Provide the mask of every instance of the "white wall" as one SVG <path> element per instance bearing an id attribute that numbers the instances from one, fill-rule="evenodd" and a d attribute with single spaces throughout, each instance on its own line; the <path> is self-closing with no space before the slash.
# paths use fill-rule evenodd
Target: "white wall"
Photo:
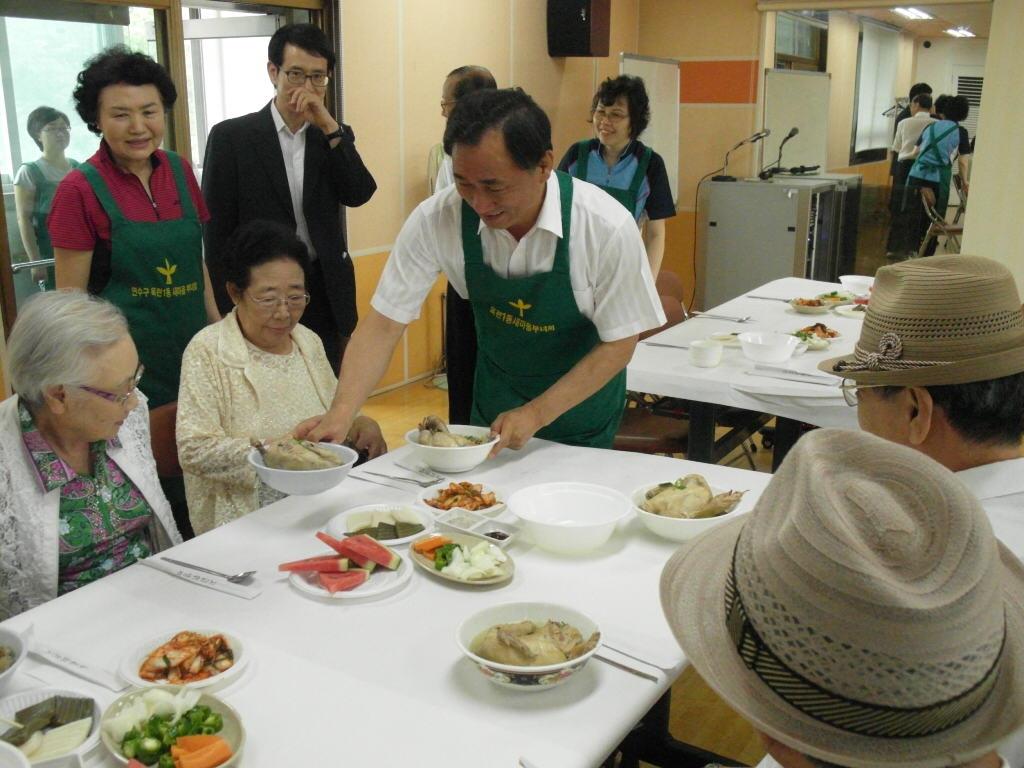
<path id="1" fill-rule="evenodd" d="M 955 93 L 954 67 L 973 67 L 976 71 L 969 74 L 981 75 L 985 66 L 988 43 L 987 39 L 944 38 L 929 38 L 932 47 L 925 48 L 921 39 L 916 42 L 916 56 L 913 83 L 925 82 L 931 85 L 935 96 L 945 93 Z"/>

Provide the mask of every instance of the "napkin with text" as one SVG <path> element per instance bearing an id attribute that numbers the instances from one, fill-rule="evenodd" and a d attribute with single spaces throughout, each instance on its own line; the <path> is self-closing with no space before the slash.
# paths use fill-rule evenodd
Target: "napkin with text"
<path id="1" fill-rule="evenodd" d="M 153 556 L 139 562 L 144 565 L 199 586 L 223 592 L 238 597 L 252 600 L 263 592 L 258 580 L 246 585 L 232 583 L 222 578 L 170 563 L 157 556 Z"/>

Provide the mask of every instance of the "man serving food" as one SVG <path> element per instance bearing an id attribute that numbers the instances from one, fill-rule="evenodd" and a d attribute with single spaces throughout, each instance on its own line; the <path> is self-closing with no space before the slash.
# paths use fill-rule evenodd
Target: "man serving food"
<path id="1" fill-rule="evenodd" d="M 421 305 L 440 272 L 444 272 L 453 289 L 472 303 L 480 347 L 475 374 L 472 423 L 489 427 L 500 438 L 491 455 L 507 447 L 519 449 L 532 435 L 572 445 L 610 447 L 624 407 L 625 371 L 640 332 L 665 323 L 639 233 L 629 213 L 602 190 L 554 170 L 550 124 L 542 109 L 521 89 L 481 90 L 460 100 L 450 116 L 444 136 L 445 150 L 452 155 L 455 186 L 422 202 L 402 227 L 371 304 L 373 308 L 358 326 L 347 350 L 333 406 L 318 422 L 304 422 L 297 431 L 316 441 L 345 435 L 356 412 L 382 376 L 407 324 L 418 317 Z"/>

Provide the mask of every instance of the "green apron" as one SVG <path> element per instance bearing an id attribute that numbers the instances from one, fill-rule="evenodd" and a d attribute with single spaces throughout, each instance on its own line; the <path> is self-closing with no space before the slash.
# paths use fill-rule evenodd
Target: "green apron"
<path id="1" fill-rule="evenodd" d="M 939 143 L 948 135 L 959 129 L 955 123 L 953 127 L 936 136 L 934 136 L 928 146 L 923 149 L 917 157 L 908 177 L 908 183 L 911 178 L 928 181 L 922 177 L 912 177 L 914 169 L 920 167 L 937 170 L 939 174 L 938 189 L 935 208 L 937 214 L 941 217 L 945 216 L 948 204 L 952 172 L 952 165 L 948 158 L 943 156 L 940 150 Z"/>
<path id="2" fill-rule="evenodd" d="M 638 165 L 629 188 L 623 189 L 595 184 L 623 205 L 633 217 L 637 218 L 636 209 L 639 192 L 650 162 L 653 150 L 646 146 L 638 161 Z M 591 140 L 582 140 L 577 145 L 576 161 L 573 175 L 583 181 L 587 181 L 587 177 Z"/>
<path id="3" fill-rule="evenodd" d="M 145 372 L 139 387 L 148 397 L 150 409 L 177 400 L 182 355 L 192 336 L 206 324 L 202 262 L 202 233 L 201 224 L 185 179 L 180 158 L 172 152 L 166 152 L 176 183 L 182 211 L 181 219 L 152 222 L 135 222 L 127 220 L 115 202 L 107 184 L 91 162 L 79 166 L 111 221 L 111 277 L 100 295 L 118 306 L 125 314 Z"/>
<path id="4" fill-rule="evenodd" d="M 36 239 L 39 259 L 53 259 L 53 248 L 47 225 L 47 218 L 52 206 L 52 202 L 59 182 L 50 181 L 35 160 L 25 164 L 29 176 L 34 186 L 35 200 L 31 220 Z M 46 270 L 47 274 L 45 285 L 46 290 L 53 290 L 55 286 L 54 273 L 52 267 Z M 69 161 L 71 169 L 78 167 L 74 161 Z"/>
<path id="5" fill-rule="evenodd" d="M 522 406 L 542 394 L 601 342 L 594 324 L 578 311 L 570 279 L 568 247 L 571 229 L 572 178 L 558 171 L 563 236 L 556 245 L 552 271 L 521 278 L 502 278 L 484 263 L 479 228 L 480 218 L 465 201 L 462 205 L 462 239 L 468 294 L 474 312 L 479 348 L 475 373 L 472 424 L 489 426 L 502 412 Z M 599 390 L 537 433 L 539 437 L 571 445 L 610 448 L 625 406 L 625 370 L 621 370 Z"/>

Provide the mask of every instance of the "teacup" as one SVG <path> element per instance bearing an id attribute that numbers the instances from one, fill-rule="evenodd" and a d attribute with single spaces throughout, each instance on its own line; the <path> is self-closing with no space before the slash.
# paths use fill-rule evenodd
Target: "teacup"
<path id="1" fill-rule="evenodd" d="M 723 351 L 723 345 L 718 341 L 711 339 L 703 339 L 690 342 L 689 349 L 690 359 L 693 364 L 699 367 L 715 367 L 721 362 Z"/>

